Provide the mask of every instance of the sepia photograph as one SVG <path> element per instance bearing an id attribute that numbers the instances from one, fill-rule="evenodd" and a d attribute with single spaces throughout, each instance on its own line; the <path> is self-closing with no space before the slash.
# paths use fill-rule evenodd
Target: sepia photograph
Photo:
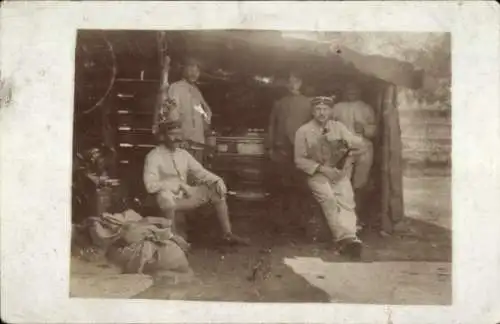
<path id="1" fill-rule="evenodd" d="M 500 234 L 500 178 L 498 149 L 500 145 L 500 52 L 499 5 L 484 1 L 35 1 L 4 1 L 0 9 L 0 304 L 2 323 L 307 323 L 468 324 L 500 322 Z"/>
<path id="2" fill-rule="evenodd" d="M 452 305 L 452 183 L 451 32 L 361 31 L 304 31 L 233 29 L 211 30 L 77 29 L 75 47 L 71 203 L 71 243 L 69 297 L 201 301 L 382 304 L 403 305 Z"/>

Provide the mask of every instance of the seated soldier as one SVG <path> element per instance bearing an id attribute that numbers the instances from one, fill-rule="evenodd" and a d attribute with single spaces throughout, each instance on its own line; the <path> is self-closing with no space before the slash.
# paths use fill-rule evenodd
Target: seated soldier
<path id="1" fill-rule="evenodd" d="M 313 112 L 313 119 L 298 129 L 295 139 L 295 163 L 297 167 L 308 175 L 308 185 L 314 197 L 320 205 L 341 253 L 354 258 L 360 258 L 362 247 L 361 242 L 357 237 L 355 204 L 352 187 L 348 175 L 352 163 L 345 163 L 345 167 L 341 169 L 336 168 L 331 161 L 332 156 L 337 155 L 335 150 L 339 149 L 338 140 L 345 141 L 350 148 L 364 149 L 363 139 L 351 133 L 342 123 L 330 120 L 330 110 L 333 105 L 332 97 L 317 97 L 312 100 Z"/>
<path id="2" fill-rule="evenodd" d="M 155 194 L 164 218 L 174 221 L 176 211 L 185 211 L 197 208 L 206 203 L 212 203 L 215 207 L 217 215 L 223 230 L 223 239 L 226 243 L 248 245 L 249 241 L 232 233 L 226 200 L 227 189 L 222 178 L 208 171 L 189 153 L 179 147 L 183 140 L 181 126 L 177 121 L 160 123 L 157 135 L 160 144 L 146 155 L 143 177 L 146 189 L 151 194 Z M 200 185 L 196 186 L 187 185 L 187 175 L 196 179 Z"/>

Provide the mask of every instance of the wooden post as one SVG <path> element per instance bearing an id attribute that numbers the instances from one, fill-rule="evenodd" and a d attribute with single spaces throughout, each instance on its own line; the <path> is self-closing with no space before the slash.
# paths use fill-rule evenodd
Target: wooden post
<path id="1" fill-rule="evenodd" d="M 167 47 L 166 36 L 165 32 L 159 32 L 158 39 L 158 45 L 160 65 L 162 69 L 160 84 L 153 119 L 153 125 L 152 127 L 153 133 L 156 133 L 158 126 L 159 118 L 162 113 L 164 113 L 163 108 L 163 103 L 167 97 L 169 85 L 168 79 L 169 75 L 170 65 L 170 58 L 167 54 Z"/>
<path id="2" fill-rule="evenodd" d="M 395 225 L 404 215 L 404 206 L 402 180 L 403 174 L 401 133 L 399 115 L 397 108 L 397 87 L 394 85 L 388 85 L 385 90 L 383 95 L 382 110 L 382 116 L 381 116 L 383 128 L 381 136 L 381 195 L 381 211 L 380 213 L 382 230 L 387 233 L 392 233 Z"/>

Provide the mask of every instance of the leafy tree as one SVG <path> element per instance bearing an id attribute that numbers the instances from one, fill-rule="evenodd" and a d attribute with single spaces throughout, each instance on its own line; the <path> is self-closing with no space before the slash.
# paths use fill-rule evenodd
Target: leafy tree
<path id="1" fill-rule="evenodd" d="M 425 80 L 423 89 L 414 92 L 417 98 L 429 104 L 438 104 L 443 109 L 451 109 L 451 80 L 452 76 L 451 69 L 451 38 L 449 33 L 444 34 L 439 34 L 431 38 L 426 46 L 419 50 L 411 49 L 406 52 L 414 57 L 414 64 L 425 71 Z"/>
<path id="2" fill-rule="evenodd" d="M 316 36 L 320 39 L 342 44 L 347 47 L 351 48 L 362 53 L 382 55 L 405 61 L 410 62 L 419 68 L 424 70 L 425 79 L 423 88 L 413 92 L 413 97 L 421 103 L 420 106 L 426 106 L 430 105 L 439 106 L 440 109 L 446 110 L 451 108 L 451 40 L 450 33 L 415 33 L 407 32 L 403 33 L 395 32 L 368 32 L 364 33 L 354 32 L 340 32 L 336 33 L 321 33 Z"/>

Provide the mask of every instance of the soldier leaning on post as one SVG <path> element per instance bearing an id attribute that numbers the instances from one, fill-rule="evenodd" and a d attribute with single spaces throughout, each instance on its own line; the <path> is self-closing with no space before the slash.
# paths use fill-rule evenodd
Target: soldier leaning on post
<path id="1" fill-rule="evenodd" d="M 331 120 L 331 110 L 334 100 L 330 97 L 317 97 L 312 100 L 312 110 L 313 119 L 298 129 L 295 138 L 295 163 L 298 169 L 302 170 L 307 176 L 307 183 L 314 197 L 320 205 L 338 248 L 341 253 L 356 259 L 361 256 L 362 246 L 361 242 L 357 236 L 357 216 L 355 210 L 356 205 L 349 176 L 352 163 L 346 162 L 344 167 L 339 170 L 336 166 L 336 162 L 332 163 L 332 156 L 341 156 L 337 150 L 342 149 L 337 143 L 341 141 L 346 143 L 349 148 L 362 152 L 365 146 L 362 138 L 351 132 L 340 122 Z"/>

